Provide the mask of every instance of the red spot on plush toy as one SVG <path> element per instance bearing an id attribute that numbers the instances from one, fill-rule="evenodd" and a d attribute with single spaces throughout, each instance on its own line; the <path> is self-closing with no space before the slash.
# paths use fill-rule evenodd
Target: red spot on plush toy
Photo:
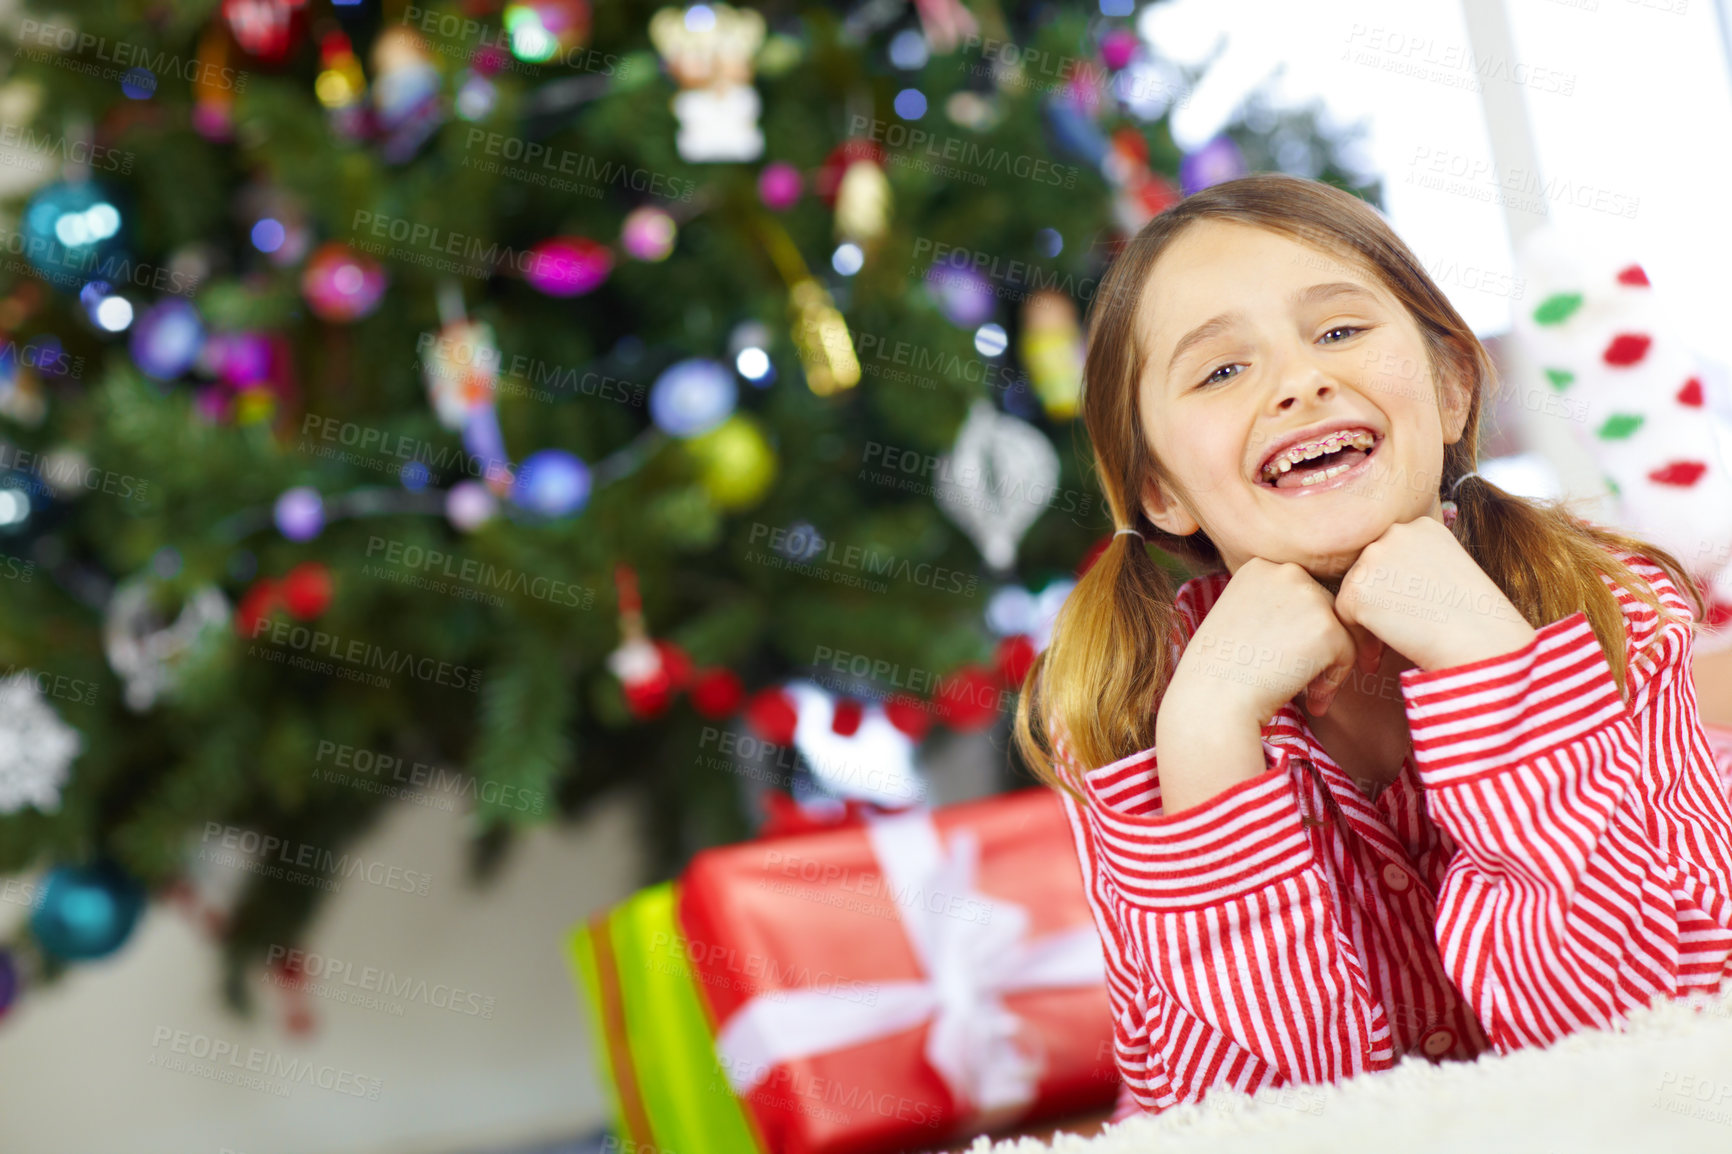
<path id="1" fill-rule="evenodd" d="M 1606 364 L 1616 367 L 1627 367 L 1639 363 L 1645 356 L 1653 341 L 1648 335 L 1627 333 L 1616 336 L 1607 347 L 1603 354 L 1603 358 Z"/>
<path id="2" fill-rule="evenodd" d="M 1650 283 L 1643 268 L 1638 264 L 1632 264 L 1619 272 L 1616 279 L 1621 284 L 1640 287 L 1648 287 Z"/>
<path id="3" fill-rule="evenodd" d="M 1694 485 L 1707 471 L 1707 464 L 1695 461 L 1675 461 L 1647 474 L 1649 480 L 1659 484 L 1687 487 Z"/>
<path id="4" fill-rule="evenodd" d="M 1677 401 L 1681 404 L 1693 407 L 1701 407 L 1703 403 L 1703 394 L 1701 380 L 1696 377 L 1690 377 L 1676 395 Z"/>

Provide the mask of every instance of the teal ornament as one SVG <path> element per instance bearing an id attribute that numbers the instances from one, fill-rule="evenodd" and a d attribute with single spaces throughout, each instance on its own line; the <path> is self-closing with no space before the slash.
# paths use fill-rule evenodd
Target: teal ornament
<path id="1" fill-rule="evenodd" d="M 45 953 L 64 961 L 85 961 L 105 957 L 120 947 L 131 934 L 143 910 L 145 898 L 143 887 L 116 865 L 105 861 L 91 866 L 56 866 L 48 875 L 29 926 Z"/>
<path id="2" fill-rule="evenodd" d="M 20 226 L 25 240 L 25 256 L 52 284 L 74 291 L 89 279 L 116 279 L 103 276 L 104 270 L 123 251 L 123 215 L 117 202 L 98 184 L 89 180 L 77 182 L 58 181 L 43 188 L 27 203 Z"/>

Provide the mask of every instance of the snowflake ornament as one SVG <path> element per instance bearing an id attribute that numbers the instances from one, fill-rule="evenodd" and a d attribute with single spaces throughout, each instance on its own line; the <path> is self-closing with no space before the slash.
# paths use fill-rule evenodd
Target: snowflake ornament
<path id="1" fill-rule="evenodd" d="M 30 804 L 47 813 L 59 808 L 60 790 L 69 774 L 72 762 L 84 745 L 78 732 L 66 724 L 44 698 L 32 672 L 24 669 L 0 681 L 0 814 L 12 814 Z"/>

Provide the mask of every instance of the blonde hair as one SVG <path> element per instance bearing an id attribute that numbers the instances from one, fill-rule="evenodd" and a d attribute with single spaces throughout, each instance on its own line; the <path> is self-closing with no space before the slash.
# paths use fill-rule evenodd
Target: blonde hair
<path id="1" fill-rule="evenodd" d="M 1200 190 L 1150 220 L 1119 254 L 1099 284 L 1089 316 L 1081 410 L 1095 456 L 1095 470 L 1115 526 L 1134 526 L 1155 547 L 1199 574 L 1225 570 L 1218 550 L 1201 530 L 1184 538 L 1168 534 L 1147 521 L 1138 498 L 1151 477 L 1170 487 L 1173 479 L 1147 445 L 1139 418 L 1137 378 L 1149 352 L 1138 344 L 1135 319 L 1158 256 L 1193 222 L 1213 219 L 1260 227 L 1313 247 L 1371 274 L 1403 304 L 1421 331 L 1434 381 L 1449 367 L 1470 384 L 1471 400 L 1463 436 L 1445 449 L 1441 494 L 1475 469 L 1482 399 L 1496 384 L 1496 370 L 1486 350 L 1411 252 L 1374 208 L 1348 192 L 1320 182 L 1279 173 L 1257 173 Z M 1014 744 L 1038 779 L 1081 799 L 1080 785 L 1058 772 L 1047 725 L 1054 718 L 1078 772 L 1099 767 L 1153 746 L 1158 705 L 1173 671 L 1171 645 L 1180 638 L 1173 576 L 1131 534 L 1116 535 L 1067 598 L 1045 648 L 1022 685 L 1014 727 Z M 1603 573 L 1650 605 L 1662 619 L 1670 616 L 1648 583 L 1608 550 L 1642 554 L 1667 572 L 1700 620 L 1704 613 L 1699 591 L 1675 557 L 1652 544 L 1583 521 L 1559 502 L 1518 498 L 1476 475 L 1455 489 L 1457 535 L 1468 552 L 1530 624 L 1547 624 L 1583 609 L 1625 693 L 1625 620 L 1615 595 L 1597 575 Z"/>

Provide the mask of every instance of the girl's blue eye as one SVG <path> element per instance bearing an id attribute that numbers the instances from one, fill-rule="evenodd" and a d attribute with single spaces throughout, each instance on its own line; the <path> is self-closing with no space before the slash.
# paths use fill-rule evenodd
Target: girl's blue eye
<path id="1" fill-rule="evenodd" d="M 1235 366 L 1230 364 L 1221 366 L 1215 370 L 1200 382 L 1198 387 L 1206 387 L 1214 383 L 1218 383 L 1216 379 L 1217 374 Z"/>
<path id="2" fill-rule="evenodd" d="M 1344 326 L 1337 326 L 1326 332 L 1323 336 L 1328 336 L 1333 333 L 1339 332 L 1356 333 L 1364 330 L 1358 327 L 1342 325 Z"/>

